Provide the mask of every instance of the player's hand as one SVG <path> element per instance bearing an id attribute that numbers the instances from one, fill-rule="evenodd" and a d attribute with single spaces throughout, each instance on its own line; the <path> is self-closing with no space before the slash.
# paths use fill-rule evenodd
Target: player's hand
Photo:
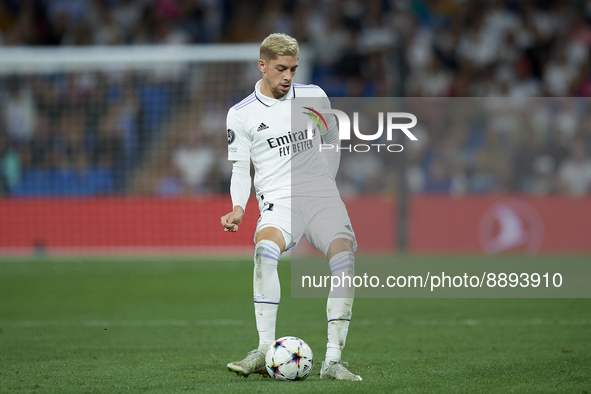
<path id="1" fill-rule="evenodd" d="M 238 231 L 238 228 L 241 223 L 244 214 L 244 210 L 239 206 L 235 206 L 233 211 L 221 217 L 221 224 L 224 228 L 224 231 L 234 232 Z"/>

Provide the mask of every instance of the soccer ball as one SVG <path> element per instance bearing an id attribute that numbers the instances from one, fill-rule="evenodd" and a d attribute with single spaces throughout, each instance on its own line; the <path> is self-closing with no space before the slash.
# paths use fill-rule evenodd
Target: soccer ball
<path id="1" fill-rule="evenodd" d="M 311 348 L 304 341 L 299 338 L 290 336 L 286 336 L 276 340 L 267 351 L 265 360 L 267 370 L 270 376 L 276 380 L 289 381 L 304 380 L 310 373 L 313 366 L 313 354 Z"/>

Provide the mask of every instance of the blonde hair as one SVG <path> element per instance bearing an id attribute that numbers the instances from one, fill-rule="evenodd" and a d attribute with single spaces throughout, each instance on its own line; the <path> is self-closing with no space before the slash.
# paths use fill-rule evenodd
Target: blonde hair
<path id="1" fill-rule="evenodd" d="M 274 60 L 281 56 L 292 56 L 297 59 L 299 56 L 299 48 L 297 40 L 288 35 L 280 33 L 272 33 L 261 43 L 260 50 L 260 58 L 266 61 Z"/>

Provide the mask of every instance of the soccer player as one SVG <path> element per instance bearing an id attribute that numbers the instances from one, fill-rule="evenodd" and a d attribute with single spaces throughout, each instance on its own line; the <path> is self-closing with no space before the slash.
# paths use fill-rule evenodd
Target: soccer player
<path id="1" fill-rule="evenodd" d="M 340 155 L 336 149 L 320 153 L 319 148 L 320 143 L 335 145 L 339 144 L 337 124 L 333 116 L 326 116 L 326 128 L 301 131 L 291 130 L 291 101 L 296 97 L 311 97 L 321 101 L 326 109 L 330 108 L 330 103 L 324 91 L 315 85 L 302 85 L 293 83 L 298 63 L 299 48 L 296 40 L 288 35 L 275 33 L 267 37 L 261 44 L 258 65 L 263 78 L 256 83 L 254 92 L 229 110 L 227 117 L 228 159 L 233 163 L 230 192 L 234 209 L 220 219 L 225 231 L 235 232 L 241 224 L 250 192 L 250 161 L 256 170 L 254 182 L 260 213 L 254 238 L 255 246 L 253 285 L 256 324 L 259 335 L 259 347 L 250 352 L 244 360 L 228 363 L 227 369 L 245 377 L 253 373 L 266 375 L 265 360 L 266 351 L 275 340 L 276 317 L 280 298 L 280 284 L 277 271 L 279 257 L 286 250 L 292 250 L 303 236 L 328 259 L 332 275 L 353 277 L 356 241 L 345 206 L 340 198 L 335 181 Z M 340 293 L 330 292 L 327 303 L 328 339 L 325 361 L 321 364 L 321 379 L 330 379 L 360 381 L 361 377 L 347 370 L 340 357 L 346 341 L 354 296 L 354 288 L 350 286 Z M 300 165 L 293 166 L 296 154 Z M 297 200 L 291 192 L 298 188 Z M 292 171 L 292 167 L 298 171 L 297 177 Z"/>

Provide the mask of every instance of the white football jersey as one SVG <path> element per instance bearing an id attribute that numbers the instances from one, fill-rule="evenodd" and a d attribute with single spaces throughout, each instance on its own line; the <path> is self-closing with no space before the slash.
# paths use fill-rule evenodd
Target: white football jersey
<path id="1" fill-rule="evenodd" d="M 254 185 L 258 200 L 263 195 L 264 199 L 303 196 L 333 196 L 339 194 L 335 182 L 330 173 L 327 163 L 319 149 L 322 135 L 329 133 L 338 133 L 334 116 L 325 116 L 327 127 L 313 127 L 313 139 L 308 139 L 308 118 L 305 108 L 294 112 L 296 119 L 291 118 L 291 105 L 294 98 L 305 97 L 316 98 L 313 103 L 321 103 L 322 108 L 330 109 L 330 102 L 324 91 L 316 85 L 293 84 L 284 97 L 276 99 L 263 95 L 260 90 L 261 81 L 257 81 L 254 92 L 229 110 L 227 117 L 228 157 L 229 161 L 252 161 L 255 171 Z"/>

